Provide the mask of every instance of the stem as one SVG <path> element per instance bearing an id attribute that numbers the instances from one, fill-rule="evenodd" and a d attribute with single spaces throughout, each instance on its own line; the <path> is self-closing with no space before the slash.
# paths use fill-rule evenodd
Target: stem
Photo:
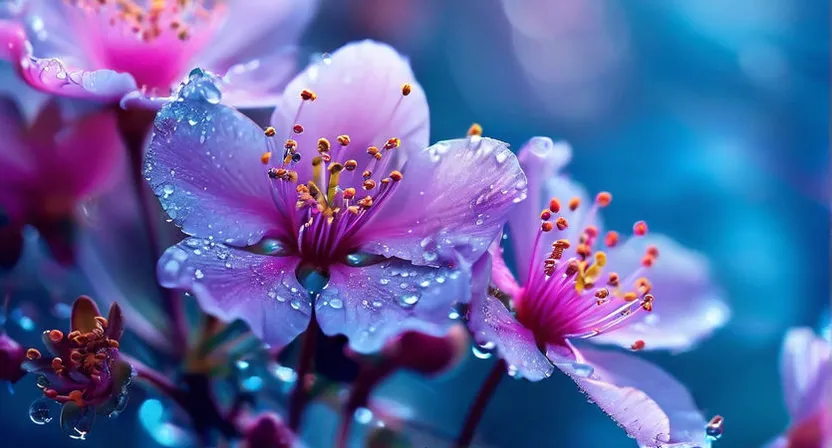
<path id="1" fill-rule="evenodd" d="M 507 364 L 501 359 L 495 364 L 482 385 L 476 397 L 474 402 L 470 408 L 462 430 L 456 441 L 456 448 L 468 448 L 472 441 L 477 427 L 481 420 L 487 405 L 505 374 L 507 369 Z"/>
<path id="2" fill-rule="evenodd" d="M 364 406 L 368 403 L 371 392 L 380 382 L 396 371 L 398 367 L 395 362 L 385 359 L 381 364 L 368 366 L 362 368 L 351 390 L 342 412 L 340 424 L 337 435 L 337 444 L 338 448 L 346 448 L 354 414 L 359 407 Z"/>
<path id="3" fill-rule="evenodd" d="M 299 357 L 299 363 L 297 371 L 297 383 L 292 393 L 290 400 L 289 426 L 292 431 L 297 433 L 301 423 L 303 412 L 308 400 L 308 389 L 306 383 L 306 376 L 312 371 L 314 360 L 316 342 L 318 330 L 318 326 L 313 306 L 311 319 L 309 325 L 304 334 L 301 343 L 301 351 Z"/>
<path id="4" fill-rule="evenodd" d="M 131 365 L 134 369 L 136 373 L 136 377 L 145 381 L 152 386 L 175 401 L 182 408 L 187 409 L 188 403 L 186 395 L 182 389 L 177 386 L 161 373 L 130 356 L 121 352 L 119 356 Z"/>
<path id="5" fill-rule="evenodd" d="M 143 226 L 146 230 L 149 242 L 148 246 L 155 273 L 155 264 L 163 252 L 159 230 L 158 213 L 147 199 L 145 181 L 143 176 L 144 142 L 153 121 L 153 115 L 149 115 L 145 112 L 126 111 L 118 110 L 119 129 L 127 149 L 130 162 L 130 171 L 133 190 L 140 213 Z M 180 355 L 187 346 L 187 325 L 179 295 L 176 291 L 162 287 L 155 281 L 172 325 L 172 345 Z"/>

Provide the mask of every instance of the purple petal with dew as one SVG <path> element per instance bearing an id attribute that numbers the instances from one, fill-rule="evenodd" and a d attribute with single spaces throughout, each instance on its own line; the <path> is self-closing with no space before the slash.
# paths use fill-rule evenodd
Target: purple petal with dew
<path id="1" fill-rule="evenodd" d="M 526 179 L 508 145 L 497 140 L 475 136 L 468 138 L 439 142 L 421 151 L 408 154 L 403 179 L 392 197 L 382 205 L 368 224 L 373 231 L 359 236 L 359 244 L 371 252 L 410 260 L 417 264 L 429 264 L 441 260 L 453 260 L 460 256 L 469 263 L 475 262 L 501 232 L 504 223 L 514 206 L 526 197 Z"/>
<path id="2" fill-rule="evenodd" d="M 406 261 L 395 259 L 389 259 L 365 266 L 335 265 L 330 268 L 329 282 L 321 292 L 316 305 L 316 317 L 324 334 L 345 334 L 349 339 L 350 348 L 361 353 L 369 353 L 379 351 L 386 341 L 410 329 L 437 336 L 444 334 L 454 322 L 449 316 L 456 301 L 467 300 L 469 293 L 470 273 L 463 269 L 440 268 L 413 265 Z"/>
<path id="3" fill-rule="evenodd" d="M 473 296 L 469 309 L 468 325 L 476 341 L 483 350 L 496 350 L 498 355 L 509 364 L 509 372 L 532 381 L 537 381 L 549 377 L 554 369 L 553 365 L 539 349 L 531 332 L 516 321 L 504 304 L 499 300 L 490 295 Z"/>
<path id="4" fill-rule="evenodd" d="M 275 52 L 281 51 L 287 46 L 295 43 L 317 10 L 319 0 L 297 0 L 289 2 L 274 2 L 270 0 L 234 0 L 227 5 L 227 15 L 222 26 L 206 48 L 211 50 L 202 53 L 197 57 L 196 64 L 220 73 L 224 72 L 230 67 L 241 62 L 269 57 Z M 243 29 L 239 24 L 245 24 Z"/>
<path id="5" fill-rule="evenodd" d="M 370 41 L 363 41 L 343 46 L 329 57 L 311 65 L 291 81 L 275 106 L 272 123 L 282 141 L 290 137 L 297 141 L 302 160 L 296 167 L 300 179 L 311 179 L 312 171 L 310 162 L 317 154 L 318 138 L 327 138 L 334 146 L 331 156 L 342 163 L 352 158 L 358 162 L 358 167 L 353 173 L 343 172 L 339 183 L 342 188 L 353 187 L 360 191 L 363 178 L 360 174 L 366 169 L 379 170 L 369 165 L 377 162 L 365 152 L 369 146 L 383 147 L 389 138 L 396 137 L 401 140 L 401 146 L 386 153 L 380 163 L 387 163 L 386 171 L 401 168 L 399 162 L 413 151 L 420 151 L 429 145 L 429 110 L 424 92 L 418 84 L 407 60 L 388 45 Z M 318 96 L 314 102 L 303 102 L 299 94 L 305 89 L 311 89 Z M 338 147 L 336 142 L 339 135 L 349 135 L 351 143 L 346 147 Z M 289 134 L 297 122 L 305 128 L 302 134 Z M 405 97 L 401 94 L 404 82 L 411 84 L 411 93 Z"/>
<path id="6" fill-rule="evenodd" d="M 295 61 L 297 57 L 297 50 L 293 48 L 285 48 L 270 55 L 233 65 L 224 74 L 225 87 L 223 90 L 224 102 L 238 108 L 260 108 L 273 107 L 278 101 L 288 81 L 295 72 Z"/>
<path id="7" fill-rule="evenodd" d="M 203 310 L 226 321 L 241 319 L 249 325 L 253 333 L 274 347 L 283 347 L 306 329 L 311 315 L 311 301 L 306 289 L 296 280 L 295 271 L 300 259 L 290 256 L 283 257 L 257 254 L 199 238 L 188 238 L 180 243 L 167 249 L 158 262 L 158 278 L 162 286 L 187 290 L 194 294 Z"/>
<path id="8" fill-rule="evenodd" d="M 4 44 L 0 53 L 0 57 L 12 63 L 20 76 L 31 86 L 44 92 L 67 97 L 88 99 L 105 102 L 116 102 L 124 95 L 137 89 L 137 84 L 131 75 L 106 69 L 94 70 L 86 70 L 71 66 L 56 58 L 38 58 L 32 54 L 31 45 L 26 38 L 25 32 L 19 24 L 0 20 L 0 41 Z"/>
<path id="9" fill-rule="evenodd" d="M 656 234 L 649 234 L 643 237 L 629 239 L 626 243 L 608 251 L 608 268 L 626 276 L 641 267 L 641 260 L 650 245 L 659 249 L 659 257 L 645 275 L 652 284 L 651 294 L 656 296 L 652 312 L 639 314 L 629 321 L 627 325 L 592 338 L 593 342 L 609 343 L 629 348 L 635 340 L 644 340 L 646 349 L 690 350 L 697 343 L 727 323 L 730 317 L 730 310 L 724 300 L 721 291 L 715 286 L 711 277 L 708 260 L 702 255 L 682 246 L 667 236 Z"/>
<path id="10" fill-rule="evenodd" d="M 181 98 L 165 106 L 159 113 L 154 124 L 154 132 L 147 153 L 144 174 L 171 220 L 187 234 L 237 246 L 254 244 L 267 234 L 274 236 L 288 236 L 295 231 L 275 204 L 267 168 L 261 163 L 260 156 L 268 150 L 263 132 L 256 124 L 233 108 L 215 103 L 219 97 L 205 98 L 205 92 L 219 93 L 211 82 L 196 75 L 182 89 Z"/>
<path id="11" fill-rule="evenodd" d="M 574 380 L 582 391 L 643 447 L 700 447 L 705 448 L 710 447 L 710 441 L 706 439 L 705 429 L 707 423 L 684 386 L 658 367 L 631 355 L 613 351 L 602 351 L 583 347 L 579 350 L 569 344 L 572 356 L 562 350 L 557 354 L 550 350 L 549 355 L 557 367 Z"/>
<path id="12" fill-rule="evenodd" d="M 792 421 L 801 421 L 810 417 L 823 407 L 830 388 L 830 376 L 832 372 L 830 365 L 830 342 L 817 336 L 810 328 L 797 328 L 789 331 L 784 340 L 781 354 L 780 367 L 785 400 Z"/>
<path id="13" fill-rule="evenodd" d="M 502 238 L 499 238 L 490 245 L 488 252 L 492 258 L 491 271 L 491 282 L 501 291 L 512 297 L 517 297 L 521 292 L 521 288 L 510 270 L 505 263 L 503 256 L 503 250 L 499 244 Z"/>

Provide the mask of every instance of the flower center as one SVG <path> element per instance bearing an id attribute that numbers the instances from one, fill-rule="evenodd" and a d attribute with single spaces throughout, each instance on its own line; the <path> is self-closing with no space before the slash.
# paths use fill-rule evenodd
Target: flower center
<path id="1" fill-rule="evenodd" d="M 347 134 L 338 135 L 334 144 L 325 138 L 319 138 L 314 152 L 306 150 L 305 155 L 318 153 L 309 160 L 302 160 L 295 137 L 304 133 L 304 126 L 298 122 L 305 103 L 314 101 L 318 97 L 309 89 L 301 93 L 302 102 L 296 114 L 290 137 L 283 142 L 283 148 L 279 150 L 274 142 L 276 130 L 270 126 L 264 131 L 269 140 L 269 150 L 261 155 L 261 163 L 271 165 L 275 154 L 280 154 L 279 162 L 268 170 L 269 177 L 274 181 L 275 197 L 282 210 L 295 210 L 299 229 L 297 236 L 297 251 L 305 261 L 322 270 L 334 262 L 343 261 L 349 264 L 364 264 L 367 258 L 356 257 L 352 239 L 361 229 L 391 197 L 405 176 L 395 168 L 395 156 L 393 152 L 402 143 L 398 137 L 391 137 L 380 146 L 368 146 L 364 152 L 350 148 L 351 140 Z M 402 88 L 402 98 L 410 93 L 411 87 L 406 83 Z"/>
<path id="2" fill-rule="evenodd" d="M 223 16 L 224 9 L 222 0 L 67 0 L 77 13 L 73 17 L 93 63 L 99 67 L 132 74 L 139 86 L 151 89 L 169 89 L 171 85 L 184 70 L 192 55 L 206 44 Z"/>
<path id="3" fill-rule="evenodd" d="M 572 337 L 587 338 L 617 329 L 639 312 L 652 310 L 654 298 L 651 292 L 651 283 L 644 275 L 658 257 L 658 248 L 649 246 L 639 265 L 624 277 L 608 269 L 606 252 L 599 250 L 599 230 L 591 224 L 598 209 L 609 205 L 612 198 L 608 192 L 598 194 L 594 203 L 579 225 L 580 232 L 571 240 L 567 237 L 555 240 L 551 245 L 551 249 L 536 270 L 534 265 L 544 251 L 543 245 L 544 235 L 555 231 L 566 235 L 571 224 L 561 213 L 561 201 L 557 198 L 553 198 L 548 209 L 543 210 L 533 253 L 529 277 L 523 294 L 515 302 L 518 320 L 533 331 L 540 341 L 553 342 Z M 619 244 L 618 232 L 610 231 L 603 238 L 603 245 L 610 249 Z M 642 220 L 634 224 L 634 238 L 646 235 L 647 226 Z M 581 206 L 579 198 L 572 198 L 567 205 L 572 213 Z M 644 347 L 644 341 L 635 341 L 632 347 L 635 351 Z"/>

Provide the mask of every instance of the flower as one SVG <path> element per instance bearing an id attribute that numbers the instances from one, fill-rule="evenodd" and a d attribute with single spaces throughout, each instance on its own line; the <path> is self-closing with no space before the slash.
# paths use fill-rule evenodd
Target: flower
<path id="1" fill-rule="evenodd" d="M 123 162 L 124 154 L 120 138 L 116 131 L 115 118 L 112 113 L 104 111 L 78 117 L 67 116 L 54 99 L 44 104 L 31 126 L 27 124 L 14 102 L 8 99 L 0 99 L 0 133 L 6 138 L 0 149 L 0 165 L 4 167 L 4 174 L 0 179 L 0 266 L 8 268 L 15 264 L 23 248 L 22 228 L 26 225 L 33 225 L 49 245 L 53 256 L 60 262 L 67 263 L 73 259 L 72 239 L 74 234 L 75 206 L 83 198 L 102 192 L 116 180 L 113 175 Z"/>
<path id="2" fill-rule="evenodd" d="M 0 56 L 14 63 L 19 75 L 35 88 L 55 95 L 109 102 L 134 99 L 139 105 L 152 106 L 159 104 L 152 96 L 168 96 L 170 89 L 195 65 L 226 75 L 229 84 L 228 99 L 233 98 L 236 104 L 256 107 L 279 90 L 294 70 L 295 52 L 290 46 L 299 36 L 316 9 L 317 0 L 299 0 L 288 2 L 275 2 L 264 0 L 134 0 L 27 0 L 11 12 L 12 19 L 0 20 L 0 38 L 4 45 Z"/>
<path id="3" fill-rule="evenodd" d="M 14 383 L 25 375 L 25 371 L 20 368 L 25 358 L 25 352 L 21 346 L 4 332 L 0 329 L 0 381 L 6 381 Z"/>
<path id="4" fill-rule="evenodd" d="M 448 317 L 453 302 L 470 297 L 467 266 L 482 255 L 500 230 L 511 207 L 525 196 L 525 178 L 513 154 L 504 143 L 483 137 L 446 141 L 428 147 L 428 103 L 405 60 L 387 45 L 366 41 L 345 46 L 325 61 L 311 66 L 288 85 L 265 132 L 234 109 L 205 100 L 199 89 L 183 88 L 185 95 L 160 111 L 147 156 L 146 176 L 172 221 L 192 237 L 167 250 L 158 263 L 158 277 L 164 287 L 191 289 L 205 311 L 227 319 L 243 318 L 256 334 L 275 347 L 284 346 L 307 327 L 313 312 L 324 334 L 345 334 L 355 352 L 377 352 L 386 340 L 409 329 L 439 335 L 454 321 Z"/>
<path id="5" fill-rule="evenodd" d="M 284 448 L 299 448 L 301 445 L 294 433 L 288 427 L 277 414 L 271 412 L 267 412 L 257 416 L 249 423 L 244 431 L 243 442 L 242 447 L 247 448 L 265 447 Z"/>
<path id="6" fill-rule="evenodd" d="M 127 387 L 132 380 L 133 370 L 131 364 L 119 358 L 119 341 L 124 329 L 124 321 L 118 304 L 112 304 L 107 318 L 102 317 L 97 307 L 89 297 L 79 296 L 72 305 L 70 333 L 66 334 L 57 329 L 43 332 L 43 342 L 52 357 L 45 357 L 35 348 L 28 349 L 23 367 L 27 372 L 38 375 L 37 384 L 42 390 L 45 397 L 62 404 L 61 423 L 63 429 L 70 437 L 83 439 L 90 428 L 96 414 L 114 416 L 121 412 L 127 404 Z"/>
<path id="7" fill-rule="evenodd" d="M 521 283 L 509 271 L 496 244 L 490 249 L 491 259 L 484 257 L 475 268 L 478 276 L 490 271 L 493 285 L 488 296 L 473 296 L 469 316 L 469 326 L 478 342 L 488 348 L 493 347 L 508 364 L 509 374 L 535 381 L 548 377 L 556 366 L 574 380 L 582 390 L 644 446 L 671 446 L 688 441 L 705 447 L 705 423 L 685 388 L 660 369 L 626 354 L 588 348 L 576 341 L 584 339 L 621 345 L 634 351 L 649 348 L 685 349 L 725 322 L 727 311 L 710 282 L 704 260 L 663 237 L 650 237 L 645 222 L 634 225 L 634 237 L 622 242 L 616 232 L 602 233 L 599 209 L 611 203 L 610 193 L 600 193 L 590 204 L 582 188 L 557 173 L 568 161 L 572 154 L 567 144 L 555 144 L 548 138 L 533 138 L 517 155 L 529 181 L 529 197 L 509 219 L 509 232 Z"/>
<path id="8" fill-rule="evenodd" d="M 813 448 L 829 446 L 832 441 L 832 413 L 828 401 L 830 392 L 832 369 L 831 358 L 832 346 L 828 340 L 818 337 L 810 328 L 796 328 L 789 331 L 784 340 L 780 365 L 784 396 L 791 422 L 789 430 L 766 447 L 771 448 Z"/>

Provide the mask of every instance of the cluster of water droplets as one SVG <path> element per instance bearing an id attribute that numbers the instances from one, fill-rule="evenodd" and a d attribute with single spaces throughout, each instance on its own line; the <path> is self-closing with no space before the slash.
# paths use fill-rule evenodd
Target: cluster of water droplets
<path id="1" fill-rule="evenodd" d="M 219 104 L 222 99 L 222 94 L 219 86 L 222 82 L 222 79 L 216 75 L 201 68 L 194 68 L 180 85 L 177 94 L 177 101 L 194 100 L 201 100 L 213 104 Z"/>

